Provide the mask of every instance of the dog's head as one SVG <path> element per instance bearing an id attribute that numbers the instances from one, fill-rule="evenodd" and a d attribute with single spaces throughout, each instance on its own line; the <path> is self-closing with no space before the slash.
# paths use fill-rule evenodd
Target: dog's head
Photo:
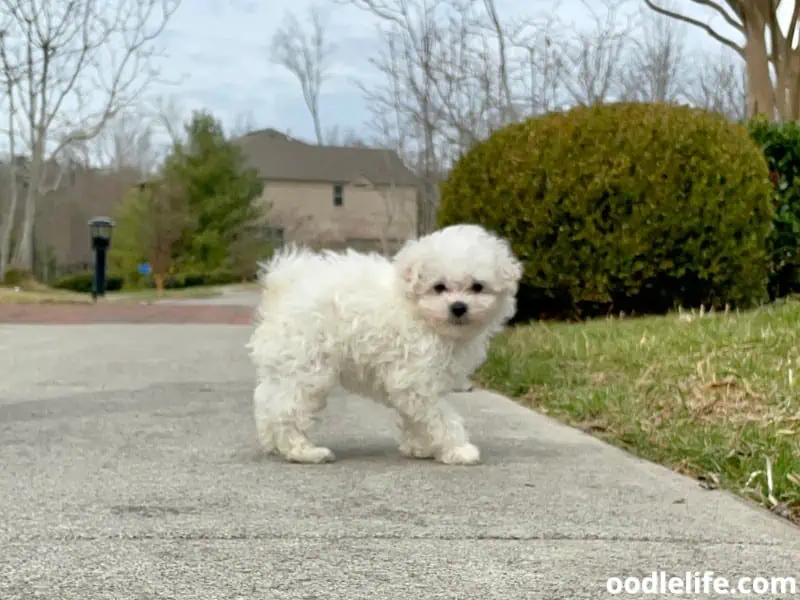
<path id="1" fill-rule="evenodd" d="M 479 226 L 466 224 L 448 227 L 416 240 L 408 242 L 395 256 L 394 263 L 404 285 L 406 296 L 415 304 L 420 315 L 438 332 L 448 337 L 472 337 L 491 326 L 509 319 L 516 309 L 514 297 L 523 273 L 522 265 L 514 255 L 507 241 L 496 236 Z"/>

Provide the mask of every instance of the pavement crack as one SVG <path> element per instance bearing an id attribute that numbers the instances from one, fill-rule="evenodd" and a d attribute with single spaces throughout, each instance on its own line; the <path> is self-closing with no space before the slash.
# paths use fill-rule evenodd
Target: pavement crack
<path id="1" fill-rule="evenodd" d="M 762 541 L 718 540 L 671 537 L 638 536 L 564 535 L 555 534 L 533 535 L 493 534 L 460 535 L 368 534 L 292 534 L 270 533 L 236 533 L 228 535 L 196 533 L 186 534 L 157 534 L 142 533 L 127 535 L 35 536 L 8 540 L 4 543 L 20 544 L 49 542 L 54 543 L 71 543 L 109 541 L 130 542 L 149 541 L 172 542 L 198 542 L 202 541 L 219 542 L 234 541 L 287 540 L 332 542 L 345 540 L 352 541 L 475 541 L 502 542 L 584 542 L 660 544 L 680 545 L 711 544 L 718 546 L 736 546 L 769 547 L 782 546 L 778 543 Z"/>

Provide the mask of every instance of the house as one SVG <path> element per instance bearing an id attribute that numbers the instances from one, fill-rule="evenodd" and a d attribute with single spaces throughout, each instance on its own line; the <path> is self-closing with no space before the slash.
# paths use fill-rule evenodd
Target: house
<path id="1" fill-rule="evenodd" d="M 265 234 L 278 243 L 293 241 L 317 247 L 339 248 L 346 247 L 390 253 L 418 234 L 418 180 L 394 151 L 374 148 L 312 145 L 292 138 L 274 129 L 264 129 L 241 136 L 234 141 L 242 150 L 249 166 L 256 169 L 264 183 L 264 190 L 259 202 L 264 208 Z"/>

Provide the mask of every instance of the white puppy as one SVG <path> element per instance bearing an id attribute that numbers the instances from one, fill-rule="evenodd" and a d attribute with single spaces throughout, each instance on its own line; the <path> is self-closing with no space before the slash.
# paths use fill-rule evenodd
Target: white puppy
<path id="1" fill-rule="evenodd" d="M 434 458 L 445 464 L 473 464 L 480 461 L 479 450 L 470 443 L 460 417 L 442 397 L 468 382 L 467 378 L 485 359 L 488 340 L 501 330 L 516 311 L 515 295 L 523 269 L 506 242 L 476 225 L 456 225 L 407 243 L 391 261 L 377 254 L 363 254 L 352 251 L 315 253 L 292 246 L 279 252 L 263 267 L 262 283 L 264 287 L 257 326 L 247 346 L 257 370 L 258 382 L 253 396 L 257 433 L 264 448 L 294 462 L 313 463 L 335 460 L 330 449 L 313 445 L 305 434 L 319 412 L 325 408 L 329 394 L 338 387 L 373 399 L 397 411 L 401 433 L 400 452 L 409 457 Z"/>

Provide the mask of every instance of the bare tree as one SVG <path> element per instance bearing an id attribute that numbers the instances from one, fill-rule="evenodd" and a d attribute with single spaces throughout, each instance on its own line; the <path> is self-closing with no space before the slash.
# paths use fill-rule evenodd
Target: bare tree
<path id="1" fill-rule="evenodd" d="M 157 129 L 153 118 L 142 111 L 132 108 L 119 113 L 107 122 L 106 126 L 97 137 L 87 143 L 87 154 L 92 164 L 111 171 L 119 171 L 126 169 L 137 171 L 142 179 L 153 174 L 156 170 L 160 161 L 160 155 L 156 139 Z"/>
<path id="2" fill-rule="evenodd" d="M 336 48 L 327 41 L 324 15 L 316 5 L 309 8 L 308 21 L 309 32 L 294 15 L 290 13 L 285 14 L 283 26 L 277 30 L 272 39 L 271 46 L 271 60 L 282 66 L 298 79 L 304 100 L 312 118 L 318 145 L 324 143 L 319 104 L 321 86 L 327 77 L 330 57 Z"/>
<path id="3" fill-rule="evenodd" d="M 252 132 L 258 128 L 254 114 L 250 111 L 237 113 L 229 130 L 229 136 L 235 138 L 240 137 Z"/>
<path id="4" fill-rule="evenodd" d="M 336 125 L 329 128 L 324 136 L 325 144 L 331 146 L 354 147 L 370 147 L 371 145 L 366 138 L 351 127 L 345 128 Z"/>
<path id="5" fill-rule="evenodd" d="M 509 73 L 509 62 L 508 51 L 509 41 L 506 34 L 506 28 L 498 13 L 495 0 L 483 0 L 483 4 L 489 19 L 490 27 L 493 32 L 497 47 L 498 87 L 501 92 L 500 98 L 501 124 L 516 120 L 518 116 L 515 106 L 511 85 L 511 77 Z"/>
<path id="6" fill-rule="evenodd" d="M 696 106 L 721 113 L 734 121 L 740 122 L 746 119 L 748 114 L 747 78 L 745 64 L 740 57 L 725 48 L 721 50 L 716 57 L 707 57 L 695 67 L 690 75 L 684 95 L 690 103 Z"/>
<path id="7" fill-rule="evenodd" d="M 314 216 L 303 214 L 295 207 L 276 207 L 273 205 L 265 208 L 268 223 L 271 228 L 280 230 L 282 239 L 291 239 L 295 237 L 309 237 L 308 232 L 320 233 L 314 229 Z"/>
<path id="8" fill-rule="evenodd" d="M 470 125 L 489 123 L 490 119 L 485 113 L 501 104 L 497 99 L 496 65 L 466 73 L 466 65 L 474 66 L 477 62 L 468 60 L 469 41 L 479 36 L 476 26 L 476 1 L 467 0 L 351 0 L 352 4 L 374 15 L 381 22 L 385 49 L 372 62 L 386 83 L 382 86 L 370 82 L 362 85 L 373 120 L 373 125 L 396 140 L 394 145 L 400 154 L 414 169 L 421 181 L 419 227 L 424 232 L 434 228 L 439 197 L 438 188 L 443 166 L 454 141 L 462 147 L 467 147 L 477 138 Z M 482 37 L 485 44 L 476 51 L 488 55 L 488 38 Z M 480 79 L 476 82 L 473 77 L 477 72 Z M 476 114 L 484 114 L 485 118 L 476 118 Z"/>
<path id="9" fill-rule="evenodd" d="M 157 124 L 159 129 L 167 136 L 171 145 L 183 139 L 184 135 L 182 124 L 188 120 L 189 116 L 188 112 L 176 96 L 158 96 L 153 102 L 149 112 Z"/>
<path id="10" fill-rule="evenodd" d="M 686 44 L 686 30 L 685 25 L 653 12 L 649 11 L 642 15 L 642 24 L 637 31 L 638 35 L 630 37 L 624 62 L 619 70 L 621 95 L 625 100 L 657 102 L 674 102 L 681 97 L 688 83 L 687 73 L 689 65 Z M 699 57 L 700 63 L 704 63 L 703 57 Z"/>
<path id="11" fill-rule="evenodd" d="M 567 38 L 560 58 L 563 65 L 563 83 L 572 101 L 577 104 L 590 105 L 618 98 L 622 94 L 619 86 L 620 72 L 633 27 L 630 16 L 623 13 L 622 9 L 628 4 L 627 0 L 602 0 L 602 2 L 582 0 L 586 16 L 591 18 L 592 26 L 586 30 L 576 30 L 571 38 Z"/>
<path id="12" fill-rule="evenodd" d="M 778 19 L 778 11 L 782 4 L 781 0 L 690 0 L 695 4 L 705 8 L 744 38 L 744 45 L 723 35 L 709 23 L 665 7 L 657 0 L 643 0 L 648 7 L 665 16 L 688 24 L 704 31 L 711 37 L 740 56 L 745 62 L 747 76 L 748 118 L 761 114 L 772 120 L 786 121 L 800 119 L 800 49 L 796 43 L 798 20 L 800 16 L 800 2 L 795 2 L 790 14 L 789 24 L 784 34 Z"/>
<path id="13" fill-rule="evenodd" d="M 371 190 L 382 200 L 382 209 L 384 218 L 381 224 L 381 230 L 380 237 L 382 253 L 388 258 L 397 249 L 390 243 L 397 240 L 392 234 L 398 234 L 405 239 L 399 241 L 405 241 L 415 236 L 416 232 L 411 226 L 414 222 L 418 214 L 413 203 L 409 199 L 404 190 L 398 187 L 392 174 L 389 184 L 385 186 L 370 185 Z M 389 169 L 389 161 L 387 155 L 386 160 Z"/>
<path id="14" fill-rule="evenodd" d="M 16 166 L 17 160 L 17 137 L 15 121 L 17 116 L 14 90 L 17 83 L 17 74 L 15 69 L 10 65 L 6 49 L 6 37 L 0 33 L 0 60 L 2 60 L 2 75 L 5 97 L 7 102 L 8 124 L 7 137 L 9 145 L 8 178 L 8 204 L 5 208 L 5 216 L 0 222 L 3 228 L 0 232 L 0 284 L 5 280 L 10 258 L 13 231 L 17 216 L 19 191 Z"/>
<path id="15" fill-rule="evenodd" d="M 563 44 L 562 33 L 555 18 L 551 15 L 538 22 L 533 20 L 522 23 L 517 29 L 512 38 L 512 45 L 516 55 L 513 81 L 517 90 L 516 102 L 522 112 L 528 115 L 536 115 L 554 110 L 564 105 L 568 96 L 563 88 L 565 64 L 561 58 L 561 48 Z"/>
<path id="16" fill-rule="evenodd" d="M 73 0 L 66 2 L 51 0 L 1 0 L 0 10 L 9 69 L 16 73 L 13 97 L 19 109 L 15 123 L 22 144 L 29 155 L 28 184 L 24 200 L 24 213 L 12 262 L 16 267 L 31 271 L 33 265 L 34 247 L 33 233 L 37 202 L 42 195 L 59 186 L 63 172 L 59 159 L 66 148 L 94 138 L 101 132 L 108 120 L 134 101 L 152 80 L 154 75 L 151 60 L 156 51 L 155 42 L 179 4 L 179 0 L 120 0 L 109 5 L 92 0 Z"/>

